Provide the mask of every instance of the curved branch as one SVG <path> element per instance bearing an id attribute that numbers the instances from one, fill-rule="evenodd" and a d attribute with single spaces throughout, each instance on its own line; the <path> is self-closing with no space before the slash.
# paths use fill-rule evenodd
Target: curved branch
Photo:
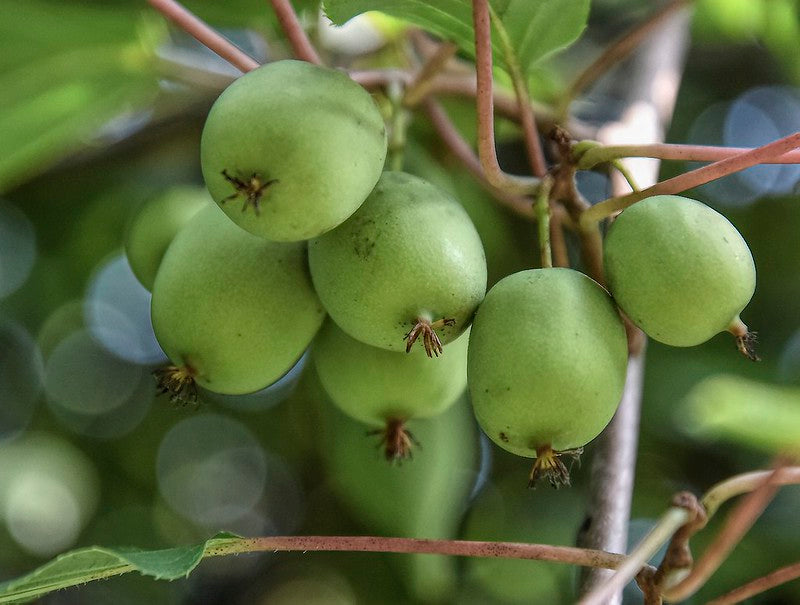
<path id="1" fill-rule="evenodd" d="M 257 68 L 260 64 L 175 0 L 147 0 L 149 4 L 176 25 L 185 31 L 211 50 L 243 72 L 247 72 Z"/>

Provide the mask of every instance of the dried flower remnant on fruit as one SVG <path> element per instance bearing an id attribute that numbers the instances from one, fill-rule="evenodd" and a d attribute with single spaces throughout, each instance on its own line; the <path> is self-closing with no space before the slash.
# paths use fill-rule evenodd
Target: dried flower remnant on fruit
<path id="1" fill-rule="evenodd" d="M 193 368 L 187 365 L 183 366 L 168 365 L 153 371 L 153 375 L 157 382 L 158 393 L 161 394 L 169 393 L 170 402 L 178 406 L 193 405 L 197 405 L 197 391 L 195 379 L 196 372 Z"/>
<path id="2" fill-rule="evenodd" d="M 580 457 L 583 452 L 583 447 L 579 448 L 557 452 L 548 445 L 537 448 L 537 457 L 532 467 L 529 478 L 528 487 L 533 489 L 539 480 L 545 478 L 553 488 L 557 489 L 563 486 L 570 487 L 570 474 L 572 466 L 576 462 L 580 465 Z M 562 456 L 567 456 L 571 458 L 570 466 L 568 468 L 561 459 Z"/>
<path id="3" fill-rule="evenodd" d="M 382 436 L 377 446 L 384 448 L 384 455 L 387 461 L 394 463 L 399 463 L 406 459 L 413 459 L 413 446 L 422 447 L 412 433 L 405 428 L 405 421 L 398 419 L 389 419 L 383 429 L 375 429 L 367 434 L 371 436 L 378 435 Z"/>
<path id="4" fill-rule="evenodd" d="M 222 200 L 221 203 L 240 197 L 244 197 L 244 202 L 242 208 L 242 212 L 246 211 L 248 206 L 253 206 L 256 215 L 260 215 L 260 202 L 264 192 L 268 187 L 278 182 L 276 179 L 265 180 L 255 172 L 246 180 L 230 175 L 227 170 L 223 170 L 222 174 L 225 179 L 234 186 L 235 192 Z"/>
<path id="5" fill-rule="evenodd" d="M 756 354 L 756 345 L 758 340 L 757 336 L 757 332 L 749 331 L 748 327 L 738 318 L 733 322 L 729 328 L 729 332 L 735 336 L 737 349 L 742 354 L 752 361 L 760 361 L 760 357 Z"/>
<path id="6" fill-rule="evenodd" d="M 422 340 L 426 353 L 428 357 L 438 356 L 443 353 L 443 346 L 435 330 L 440 329 L 446 326 L 454 326 L 456 322 L 454 318 L 445 318 L 432 322 L 423 318 L 418 318 L 412 328 L 404 337 L 406 344 L 406 353 L 410 352 L 414 344 L 422 334 Z"/>

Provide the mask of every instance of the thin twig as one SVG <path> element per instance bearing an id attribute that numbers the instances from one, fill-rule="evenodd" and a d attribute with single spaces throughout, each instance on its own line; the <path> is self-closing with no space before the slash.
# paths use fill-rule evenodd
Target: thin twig
<path id="1" fill-rule="evenodd" d="M 185 31 L 211 50 L 243 72 L 247 72 L 259 67 L 259 63 L 217 32 L 175 0 L 147 0 L 151 5 L 173 23 Z"/>
<path id="2" fill-rule="evenodd" d="M 657 524 L 642 540 L 634 549 L 624 562 L 618 566 L 614 574 L 609 580 L 587 595 L 580 601 L 578 605 L 605 605 L 611 597 L 632 580 L 647 563 L 672 536 L 675 532 L 689 520 L 690 516 L 689 512 L 684 508 L 672 507 L 666 512 Z"/>
<path id="3" fill-rule="evenodd" d="M 475 35 L 475 45 L 477 80 L 478 150 L 478 155 L 486 177 L 492 185 L 512 193 L 526 194 L 533 193 L 539 185 L 539 180 L 512 176 L 505 173 L 499 165 L 496 153 L 494 127 L 492 57 L 490 12 L 487 0 L 473 0 L 473 20 Z"/>
<path id="4" fill-rule="evenodd" d="M 789 485 L 800 484 L 800 466 L 787 466 L 782 469 L 780 474 L 776 476 L 772 470 L 755 471 L 734 476 L 717 484 L 707 491 L 701 501 L 709 517 L 712 517 L 723 503 L 736 496 L 751 492 L 771 477 L 771 482 L 777 485 Z"/>
<path id="5" fill-rule="evenodd" d="M 643 199 L 655 195 L 679 193 L 756 165 L 766 163 L 800 146 L 800 131 L 768 144 L 713 163 L 658 183 L 650 187 L 629 194 L 608 199 L 594 206 L 581 216 L 581 223 L 587 225 L 594 223 Z"/>
<path id="6" fill-rule="evenodd" d="M 453 124 L 440 104 L 429 96 L 421 103 L 438 136 L 447 147 L 494 197 L 500 203 L 516 214 L 529 220 L 534 219 L 534 213 L 532 201 L 525 197 L 508 193 L 496 187 L 487 179 L 480 162 L 469 144 L 461 135 Z"/>
<path id="7" fill-rule="evenodd" d="M 731 551 L 752 526 L 778 491 L 781 484 L 772 480 L 782 474 L 779 466 L 768 477 L 763 480 L 760 486 L 745 497 L 726 519 L 725 525 L 687 575 L 673 586 L 667 586 L 661 591 L 665 598 L 672 601 L 680 601 L 686 599 L 699 589 L 722 563 Z"/>
<path id="8" fill-rule="evenodd" d="M 658 144 L 630 145 L 598 145 L 587 150 L 579 157 L 577 165 L 579 169 L 590 169 L 597 165 L 617 159 L 629 157 L 641 157 L 665 160 L 708 162 L 723 160 L 752 150 L 754 148 L 727 147 L 662 143 Z M 800 164 L 800 151 L 791 151 L 761 163 L 768 164 Z"/>
<path id="9" fill-rule="evenodd" d="M 751 597 L 793 580 L 800 578 L 800 562 L 797 562 L 778 569 L 766 575 L 753 580 L 709 602 L 707 605 L 733 605 Z"/>
<path id="10" fill-rule="evenodd" d="M 551 204 L 550 223 L 550 240 L 554 266 L 568 268 L 570 264 L 567 245 L 565 240 L 564 227 L 562 218 L 565 213 L 562 206 Z"/>
<path id="11" fill-rule="evenodd" d="M 550 224 L 551 206 L 549 197 L 552 186 L 552 178 L 546 175 L 542 181 L 542 185 L 538 193 L 535 204 L 535 211 L 537 216 L 538 230 L 538 235 L 540 254 L 540 262 L 542 268 L 552 268 L 553 264 L 550 237 Z"/>
<path id="12" fill-rule="evenodd" d="M 440 45 L 434 54 L 430 56 L 416 75 L 413 80 L 407 87 L 402 101 L 404 106 L 408 108 L 412 108 L 419 104 L 431 91 L 436 77 L 455 54 L 458 49 L 457 44 L 446 42 Z"/>
<path id="13" fill-rule="evenodd" d="M 336 551 L 359 552 L 413 553 L 492 558 L 510 558 L 549 561 L 582 566 L 616 568 L 625 557 L 620 555 L 587 549 L 563 546 L 505 542 L 443 540 L 365 536 L 287 536 L 283 537 L 265 537 L 242 540 L 216 548 L 206 555 L 217 556 L 247 552 L 270 551 Z"/>
<path id="14" fill-rule="evenodd" d="M 301 60 L 320 65 L 322 62 L 316 50 L 310 41 L 303 28 L 295 12 L 290 0 L 270 0 L 271 4 L 282 29 L 286 35 L 292 48 L 295 57 Z"/>
<path id="15" fill-rule="evenodd" d="M 640 44 L 649 37 L 652 32 L 660 27 L 664 20 L 668 18 L 675 12 L 681 9 L 687 4 L 687 0 L 673 0 L 653 13 L 649 18 L 633 27 L 610 45 L 588 66 L 579 74 L 565 92 L 558 115 L 565 117 L 571 102 L 592 83 L 598 80 L 613 67 L 618 64 Z"/>

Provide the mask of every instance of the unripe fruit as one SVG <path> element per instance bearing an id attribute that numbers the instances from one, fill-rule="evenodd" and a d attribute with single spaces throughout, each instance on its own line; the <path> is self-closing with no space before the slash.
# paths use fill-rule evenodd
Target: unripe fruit
<path id="1" fill-rule="evenodd" d="M 466 388 L 467 333 L 448 346 L 447 354 L 437 363 L 430 363 L 423 349 L 415 348 L 407 354 L 372 347 L 350 337 L 329 320 L 320 332 L 313 345 L 313 356 L 320 380 L 331 399 L 343 412 L 357 420 L 382 429 L 384 437 L 386 458 L 390 460 L 407 456 L 412 439 L 404 429 L 405 423 L 414 418 L 423 418 L 437 415 L 453 404 Z"/>
<path id="2" fill-rule="evenodd" d="M 756 276 L 753 258 L 745 241 L 732 224 L 722 215 L 705 205 L 692 199 L 671 195 L 649 197 L 624 210 L 610 227 L 605 242 L 604 261 L 609 288 L 617 303 L 633 322 L 654 340 L 673 346 L 692 346 L 705 342 L 717 333 L 729 330 L 739 339 L 739 348 L 751 357 L 755 356 L 750 346 L 751 336 L 738 316 L 754 294 Z"/>
<path id="3" fill-rule="evenodd" d="M 429 356 L 442 353 L 442 345 L 453 340 L 466 329 L 486 290 L 486 262 L 479 236 L 464 209 L 444 191 L 416 177 L 401 172 L 388 172 L 383 175 L 365 203 L 350 219 L 334 230 L 309 242 L 309 261 L 314 285 L 325 307 L 337 325 L 354 338 L 372 346 L 397 351 L 408 350 L 417 338 L 423 341 Z"/>
<path id="4" fill-rule="evenodd" d="M 379 178 L 386 154 L 386 135 L 383 120 L 373 100 L 365 90 L 341 72 L 300 61 L 286 60 L 265 65 L 238 78 L 219 96 L 208 116 L 201 139 L 201 161 L 204 178 L 212 197 L 239 226 L 252 233 L 277 241 L 299 241 L 317 236 L 339 225 L 360 206 Z"/>
<path id="5" fill-rule="evenodd" d="M 307 270 L 304 244 L 273 243 L 249 234 L 230 222 L 218 208 L 212 205 L 198 213 L 176 237 L 165 255 L 155 281 L 152 300 L 152 323 L 158 341 L 175 366 L 162 372 L 162 389 L 191 398 L 194 381 L 215 393 L 240 394 L 259 390 L 281 377 L 297 360 L 307 347 L 322 323 L 324 312 L 314 291 Z"/>
<path id="6" fill-rule="evenodd" d="M 147 290 L 152 290 L 158 268 L 171 241 L 182 227 L 202 208 L 213 203 L 205 188 L 186 186 L 176 186 L 160 195 L 147 201 L 137 213 L 128 227 L 125 243 L 125 252 L 134 275 Z"/>
<path id="7" fill-rule="evenodd" d="M 602 287 L 582 273 L 568 269 L 549 268 L 523 271 L 504 278 L 489 291 L 476 316 L 470 336 L 468 363 L 469 388 L 477 420 L 490 439 L 506 450 L 521 456 L 538 457 L 531 476 L 532 482 L 541 474 L 550 474 L 551 483 L 568 482 L 566 469 L 556 456 L 560 453 L 577 450 L 597 436 L 610 420 L 620 400 L 625 380 L 627 363 L 627 342 L 623 324 L 611 299 Z"/>

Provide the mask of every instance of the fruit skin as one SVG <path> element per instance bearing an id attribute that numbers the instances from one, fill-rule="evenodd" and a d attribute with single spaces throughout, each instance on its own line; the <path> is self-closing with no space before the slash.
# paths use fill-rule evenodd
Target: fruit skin
<path id="1" fill-rule="evenodd" d="M 324 319 L 324 312 L 314 291 L 307 270 L 304 245 L 269 242 L 245 232 L 228 220 L 216 206 L 212 205 L 197 214 L 176 237 L 165 255 L 154 284 L 151 311 L 155 335 L 168 357 L 178 366 L 189 365 L 194 371 L 194 380 L 202 386 L 217 393 L 238 394 L 256 391 L 277 380 L 294 364 L 310 343 Z"/>
<path id="2" fill-rule="evenodd" d="M 452 341 L 467 328 L 478 305 L 484 297 L 487 276 L 485 257 L 479 236 L 464 209 L 447 193 L 419 178 L 400 172 L 385 172 L 361 208 L 347 221 L 334 230 L 309 242 L 309 262 L 314 285 L 326 309 L 338 326 L 354 338 L 372 346 L 396 351 L 405 350 L 404 337 L 419 318 L 435 321 L 445 317 L 455 319 L 454 325 L 436 329 L 442 344 Z"/>
<path id="3" fill-rule="evenodd" d="M 368 92 L 341 72 L 300 61 L 287 60 L 268 64 L 239 77 L 218 97 L 208 116 L 201 139 L 201 161 L 204 178 L 212 196 L 234 222 L 247 231 L 275 241 L 299 241 L 317 236 L 335 227 L 352 214 L 369 194 L 381 174 L 386 154 L 386 134 L 382 116 Z M 247 183 L 256 174 L 264 187 L 256 209 L 246 202 L 246 195 L 238 194 L 234 185 L 222 172 Z"/>
<path id="4" fill-rule="evenodd" d="M 471 331 L 468 355 L 469 390 L 477 420 L 490 439 L 503 448 L 519 456 L 536 457 L 538 448 L 549 446 L 557 452 L 580 448 L 597 436 L 610 420 L 620 400 L 626 376 L 627 344 L 624 327 L 611 298 L 601 286 L 583 274 L 570 269 L 550 268 L 522 271 L 502 279 L 488 293 L 477 314 Z"/>
<path id="5" fill-rule="evenodd" d="M 313 356 L 318 375 L 332 401 L 344 412 L 354 419 L 372 425 L 383 426 L 390 420 L 395 419 L 403 421 L 437 415 L 452 405 L 465 390 L 467 381 L 466 366 L 468 335 L 464 334 L 447 347 L 447 353 L 436 363 L 431 363 L 421 347 L 413 348 L 408 354 L 376 348 L 351 338 L 329 320 L 320 332 L 313 345 Z"/>
<path id="6" fill-rule="evenodd" d="M 151 291 L 159 265 L 171 241 L 182 227 L 202 208 L 213 203 L 205 188 L 186 186 L 176 186 L 149 200 L 144 204 L 130 223 L 125 237 L 125 251 L 130 266 L 135 276 L 146 289 Z"/>
<path id="7" fill-rule="evenodd" d="M 745 241 L 732 224 L 722 215 L 700 202 L 680 196 L 665 195 L 647 198 L 624 210 L 611 226 L 605 239 L 604 262 L 609 288 L 617 303 L 633 322 L 654 340 L 673 346 L 695 346 L 740 322 L 739 315 L 754 294 L 756 276 L 753 258 Z"/>

